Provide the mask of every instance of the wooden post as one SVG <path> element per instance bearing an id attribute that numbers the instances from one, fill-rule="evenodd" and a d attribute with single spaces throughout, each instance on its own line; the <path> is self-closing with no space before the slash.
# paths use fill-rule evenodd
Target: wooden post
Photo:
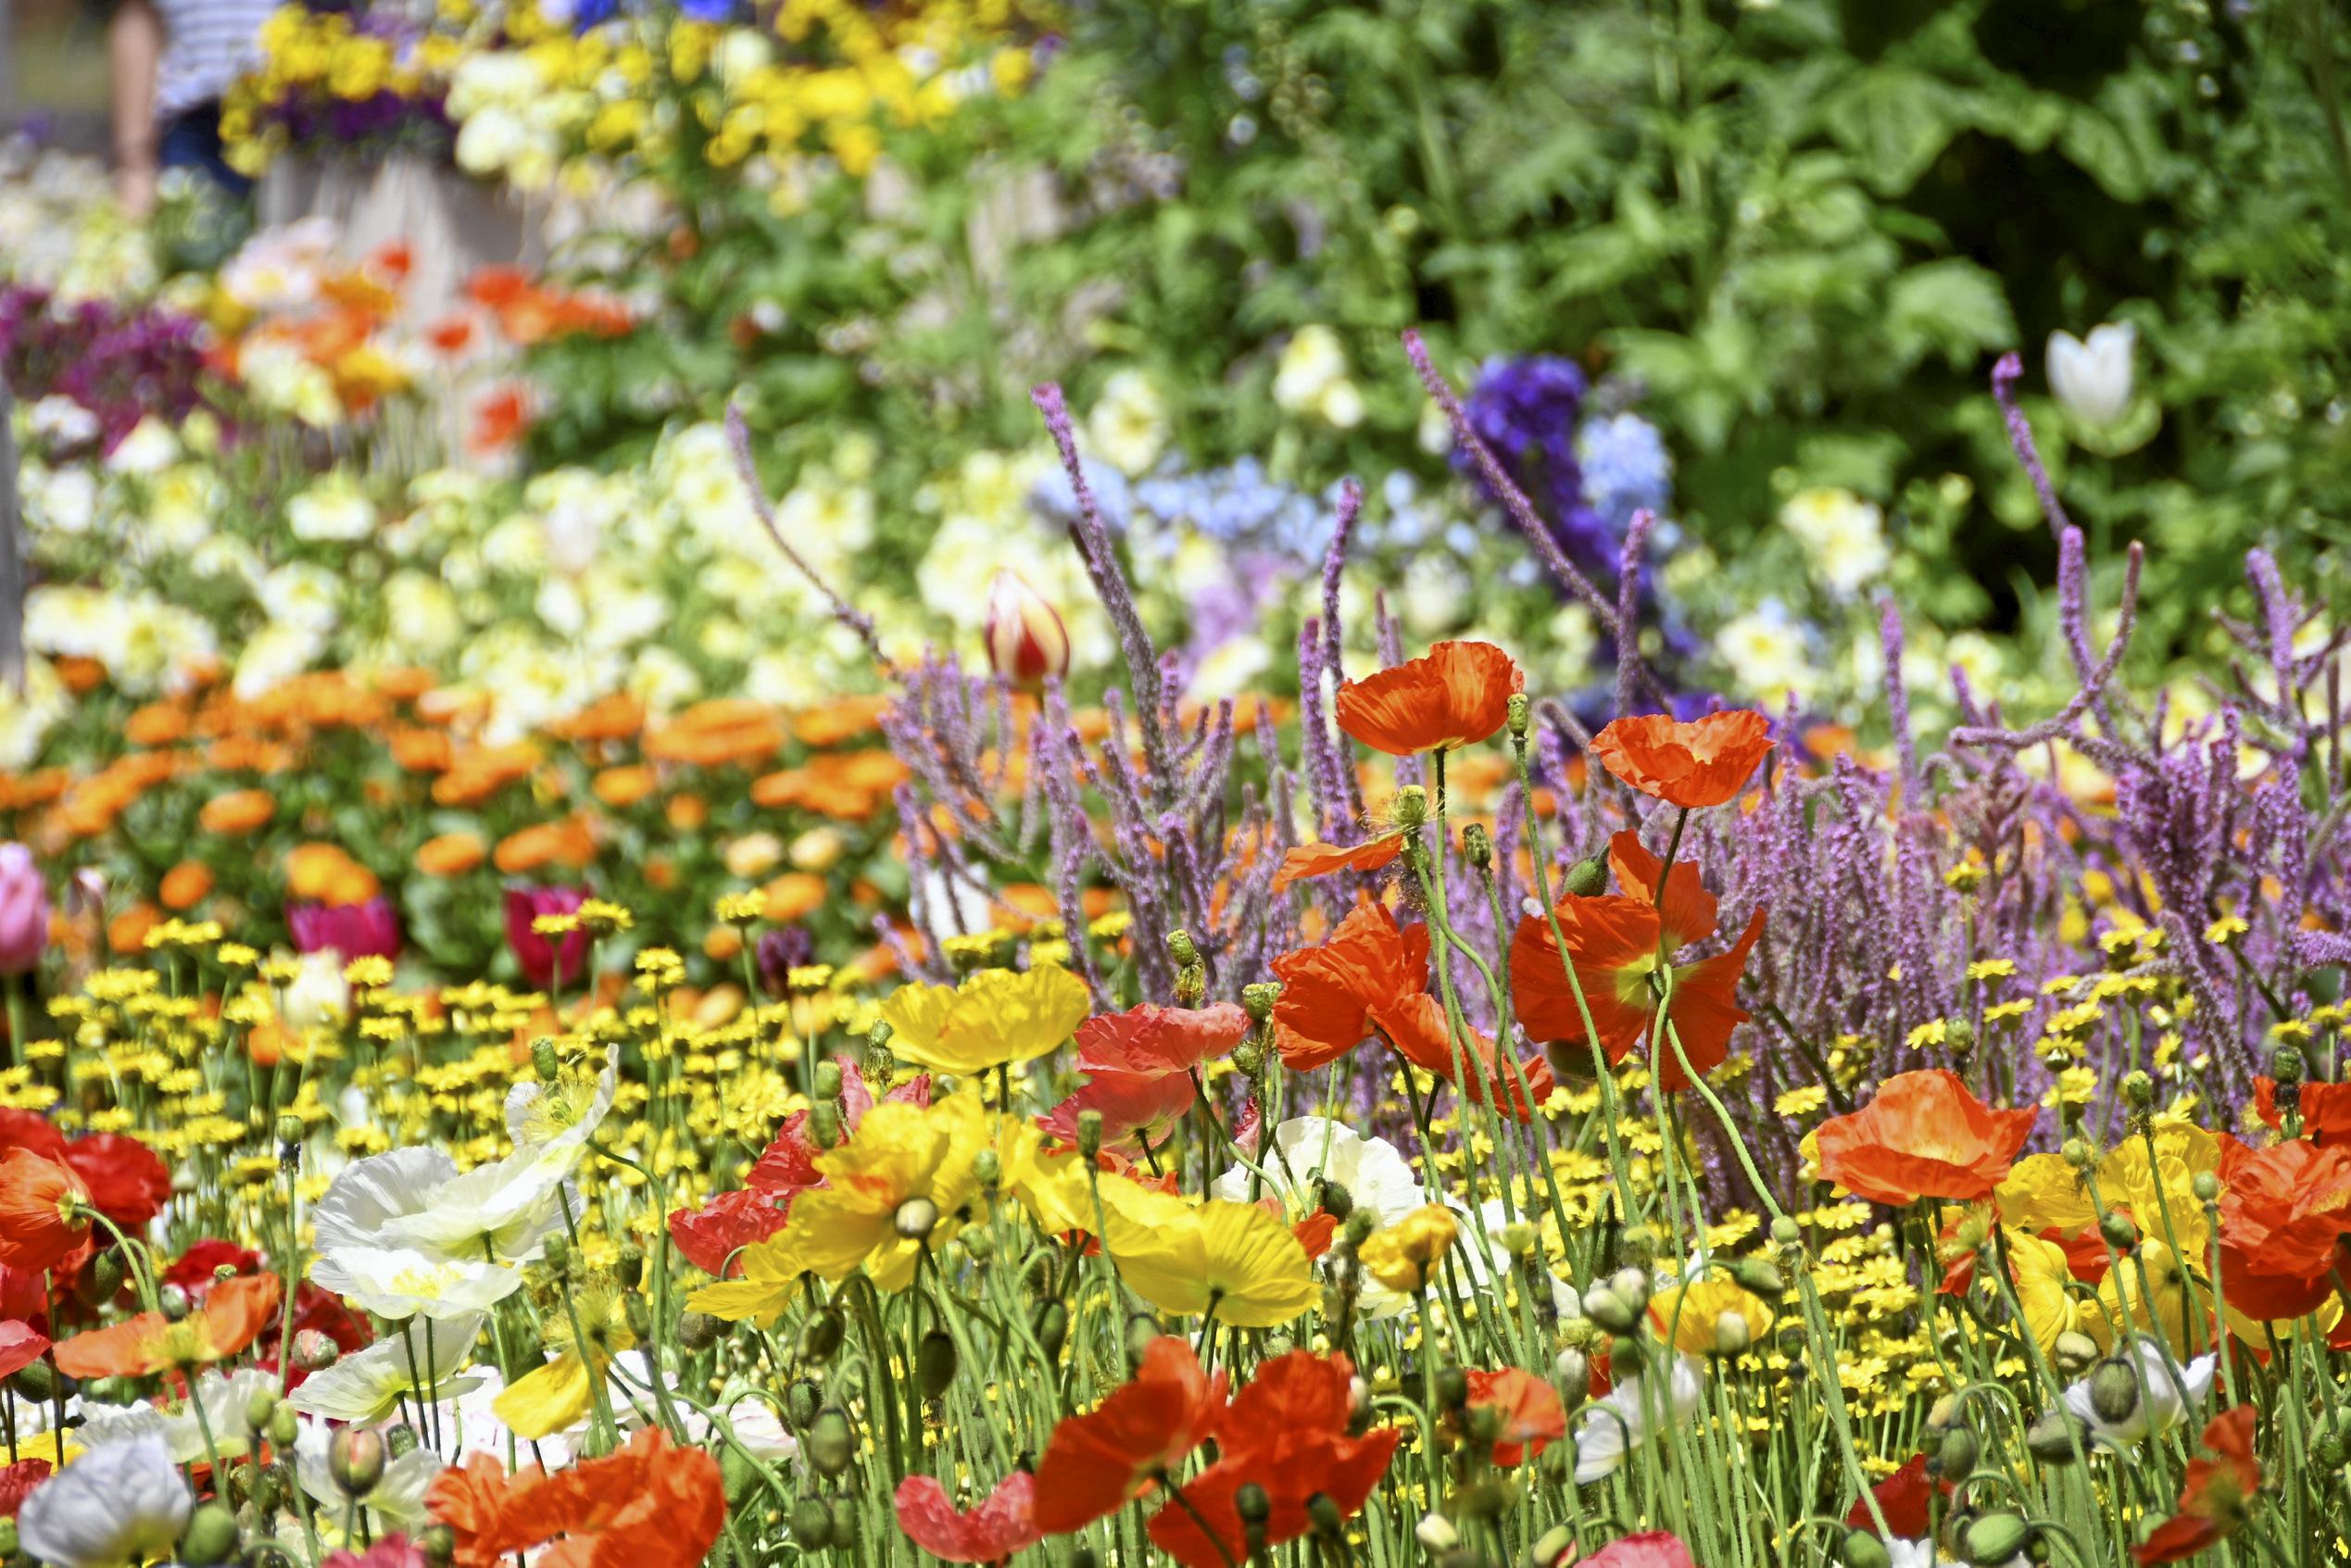
<path id="1" fill-rule="evenodd" d="M 26 673 L 23 632 L 24 603 L 26 584 L 23 543 L 18 493 L 18 465 L 13 434 L 13 405 L 5 378 L 0 376 L 0 675 L 19 696 L 24 693 Z"/>

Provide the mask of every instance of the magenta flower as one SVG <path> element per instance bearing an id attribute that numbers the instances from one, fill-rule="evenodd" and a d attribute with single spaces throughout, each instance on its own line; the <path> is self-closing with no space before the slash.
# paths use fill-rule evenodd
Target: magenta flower
<path id="1" fill-rule="evenodd" d="M 586 933 L 575 929 L 554 940 L 532 929 L 539 917 L 572 913 L 588 898 L 585 889 L 522 884 L 508 886 L 503 897 L 507 936 L 528 984 L 543 991 L 576 977 L 583 970 L 587 944 Z"/>
<path id="2" fill-rule="evenodd" d="M 395 1532 L 377 1540 L 363 1554 L 347 1549 L 337 1551 L 325 1559 L 322 1568 L 426 1568 L 429 1560 L 419 1546 L 403 1535 Z"/>
<path id="3" fill-rule="evenodd" d="M 286 918 L 295 946 L 303 955 L 331 949 L 347 961 L 365 957 L 397 958 L 401 946 L 401 935 L 396 914 L 388 898 L 380 895 L 358 903 L 333 906 L 300 902 L 288 905 Z"/>
<path id="4" fill-rule="evenodd" d="M 36 968 L 47 945 L 51 915 L 49 891 L 29 848 L 19 843 L 0 844 L 0 974 L 23 974 Z"/>

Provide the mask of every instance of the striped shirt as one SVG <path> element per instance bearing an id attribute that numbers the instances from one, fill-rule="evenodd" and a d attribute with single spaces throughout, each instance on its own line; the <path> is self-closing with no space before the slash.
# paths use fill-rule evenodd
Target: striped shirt
<path id="1" fill-rule="evenodd" d="M 157 72 L 155 107 L 157 122 L 169 121 L 183 112 L 220 99 L 239 74 L 258 63 L 258 31 L 277 6 L 277 0 L 156 0 L 165 32 L 163 56 Z"/>

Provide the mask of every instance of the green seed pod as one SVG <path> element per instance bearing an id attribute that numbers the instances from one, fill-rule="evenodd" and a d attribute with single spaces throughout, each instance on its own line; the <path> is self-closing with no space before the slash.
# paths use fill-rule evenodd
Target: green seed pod
<path id="1" fill-rule="evenodd" d="M 821 1099 L 810 1107 L 806 1126 L 812 1141 L 821 1149 L 829 1149 L 838 1145 L 842 1128 L 841 1112 L 836 1101 Z"/>
<path id="2" fill-rule="evenodd" d="M 119 1290 L 124 1277 L 125 1268 L 123 1261 L 117 1249 L 110 1248 L 94 1257 L 88 1275 L 88 1299 L 101 1304 L 111 1299 Z"/>
<path id="3" fill-rule="evenodd" d="M 2052 1359 L 2058 1371 L 2069 1377 L 2077 1376 L 2095 1361 L 2098 1352 L 2095 1341 L 2077 1331 L 2068 1330 L 2059 1335 L 2052 1346 Z"/>
<path id="4" fill-rule="evenodd" d="M 1980 1441 L 1969 1427 L 1955 1424 L 1944 1432 L 1933 1461 L 1933 1468 L 1937 1475 L 1955 1484 L 1973 1473 L 1981 1449 Z"/>
<path id="5" fill-rule="evenodd" d="M 918 1385 L 924 1399 L 937 1399 L 954 1384 L 958 1366 L 958 1349 L 952 1336 L 943 1329 L 934 1328 L 924 1336 L 917 1348 L 916 1366 Z"/>
<path id="6" fill-rule="evenodd" d="M 830 1508 L 831 1539 L 836 1548 L 847 1549 L 855 1546 L 859 1531 L 859 1516 L 851 1499 L 844 1495 L 832 1498 Z"/>
<path id="7" fill-rule="evenodd" d="M 1241 1003 L 1249 1017 L 1255 1022 L 1263 1024 L 1271 1017 L 1279 997 L 1281 987 L 1277 982 L 1259 982 L 1244 985 L 1241 991 Z"/>
<path id="8" fill-rule="evenodd" d="M 282 1449 L 290 1449 L 297 1441 L 300 1432 L 299 1413 L 289 1404 L 281 1402 L 272 1411 L 267 1429 L 267 1436 L 273 1447 Z"/>
<path id="9" fill-rule="evenodd" d="M 2090 1380 L 2090 1401 L 2094 1413 L 2109 1424 L 2118 1424 L 2127 1421 L 2139 1405 L 2142 1396 L 2140 1369 L 2129 1361 L 2117 1357 L 2104 1361 L 2092 1373 Z"/>
<path id="10" fill-rule="evenodd" d="M 727 1326 L 723 1321 L 709 1313 L 687 1311 L 681 1314 L 678 1323 L 678 1342 L 688 1353 L 696 1353 L 708 1348 L 724 1336 Z"/>
<path id="11" fill-rule="evenodd" d="M 2207 1171 L 2199 1171 L 2192 1178 L 2191 1185 L 2194 1196 L 2200 1203 L 2208 1205 L 2217 1202 L 2220 1190 L 2218 1177 L 2214 1173 Z"/>
<path id="12" fill-rule="evenodd" d="M 1474 868 L 1481 871 L 1490 869 L 1492 863 L 1493 850 L 1490 834 L 1481 822 L 1472 822 L 1464 828 L 1462 839 L 1464 856 Z"/>
<path id="13" fill-rule="evenodd" d="M 455 1533 L 450 1525 L 434 1524 L 415 1539 L 432 1568 L 446 1568 L 453 1561 L 455 1549 Z"/>
<path id="14" fill-rule="evenodd" d="M 1390 803 L 1391 819 L 1395 826 L 1405 834 L 1408 851 L 1412 847 L 1414 834 L 1427 822 L 1429 814 L 1428 796 L 1425 787 L 1418 784 L 1404 784 L 1397 790 Z"/>
<path id="15" fill-rule="evenodd" d="M 1199 951 L 1188 930 L 1179 927 L 1168 933 L 1167 947 L 1169 956 L 1179 968 L 1198 965 L 1201 960 Z"/>
<path id="16" fill-rule="evenodd" d="M 844 1073 L 837 1060 L 828 1058 L 818 1061 L 813 1070 L 812 1098 L 820 1100 L 837 1100 L 842 1093 Z"/>
<path id="17" fill-rule="evenodd" d="M 1067 1308 L 1060 1300 L 1048 1300 L 1038 1306 L 1033 1318 L 1033 1331 L 1040 1348 L 1052 1361 L 1058 1361 L 1067 1338 L 1070 1319 Z"/>
<path id="18" fill-rule="evenodd" d="M 2096 1151 L 2084 1140 L 2079 1137 L 2068 1138 L 2061 1147 L 2060 1153 L 2067 1165 L 2078 1171 L 2086 1170 L 2097 1163 Z"/>
<path id="19" fill-rule="evenodd" d="M 37 1402 L 47 1402 L 57 1389 L 56 1375 L 47 1361 L 34 1361 L 22 1368 L 14 1375 L 13 1384 L 16 1393 Z"/>
<path id="20" fill-rule="evenodd" d="M 227 1561 L 237 1549 L 240 1543 L 237 1521 L 230 1509 L 216 1500 L 198 1507 L 191 1516 L 181 1541 L 178 1556 L 184 1568 L 209 1568 Z"/>
<path id="21" fill-rule="evenodd" d="M 1848 1531 L 1842 1544 L 1838 1558 L 1841 1568 L 1891 1568 L 1892 1561 L 1889 1549 L 1880 1539 L 1867 1529 L 1855 1528 Z"/>
<path id="22" fill-rule="evenodd" d="M 793 1540 L 806 1551 L 822 1551 L 832 1544 L 832 1513 L 823 1499 L 811 1496 L 798 1499 L 792 1510 L 790 1526 Z"/>
<path id="23" fill-rule="evenodd" d="M 1621 1336 L 1629 1334 L 1640 1322 L 1640 1312 L 1607 1285 L 1598 1285 L 1583 1292 L 1581 1303 L 1586 1316 L 1612 1334 Z"/>
<path id="24" fill-rule="evenodd" d="M 1773 1300 L 1784 1295 L 1787 1287 L 1784 1274 L 1776 1264 L 1762 1257 L 1745 1257 L 1733 1261 L 1730 1270 L 1733 1280 L 1743 1288 L 1766 1300 Z"/>
<path id="25" fill-rule="evenodd" d="M 1317 1182 L 1316 1193 L 1318 1208 L 1339 1221 L 1345 1222 L 1354 1210 L 1354 1203 L 1351 1191 L 1342 1184 L 1326 1176 Z"/>
<path id="26" fill-rule="evenodd" d="M 560 1075 L 560 1065 L 552 1037 L 541 1036 L 532 1041 L 531 1055 L 534 1073 L 542 1085 L 553 1085 Z"/>
<path id="27" fill-rule="evenodd" d="M 2307 1060 L 2297 1044 L 2292 1041 L 2280 1041 L 2272 1048 L 2269 1060 L 2269 1074 L 2279 1087 L 2297 1086 L 2306 1081 L 2307 1074 Z"/>
<path id="28" fill-rule="evenodd" d="M 1326 1539 L 1342 1539 L 1345 1532 L 1345 1516 L 1336 1501 L 1326 1494 L 1317 1492 L 1309 1499 L 1307 1508 L 1308 1515 L 1314 1533 Z"/>
<path id="29" fill-rule="evenodd" d="M 1265 1055 L 1264 1047 L 1254 1039 L 1244 1039 L 1235 1047 L 1231 1057 L 1235 1069 L 1245 1077 L 1254 1080 L 1264 1066 Z"/>
<path id="30" fill-rule="evenodd" d="M 1103 1134 L 1103 1118 L 1100 1110 L 1088 1109 L 1078 1111 L 1076 1119 L 1076 1141 L 1079 1155 L 1090 1164 L 1100 1154 Z"/>
<path id="31" fill-rule="evenodd" d="M 248 1430 L 258 1432 L 266 1427 L 279 1401 L 275 1388 L 258 1388 L 247 1398 L 243 1413 L 245 1426 Z"/>
<path id="32" fill-rule="evenodd" d="M 1796 1221 L 1783 1213 L 1773 1220 L 1770 1229 L 1771 1238 L 1775 1244 L 1783 1247 L 1793 1247 L 1801 1241 L 1801 1229 Z"/>
<path id="33" fill-rule="evenodd" d="M 2126 1251 L 2136 1245 L 2139 1238 L 2139 1229 L 2129 1216 L 2118 1211 L 2109 1211 L 2099 1219 L 2099 1230 L 2104 1239 L 2117 1249 Z"/>
<path id="34" fill-rule="evenodd" d="M 2033 1535 L 2032 1525 L 2022 1516 L 2013 1512 L 2004 1512 L 1983 1515 L 1968 1524 L 1961 1537 L 1961 1551 L 1966 1560 L 1979 1568 L 2002 1568 L 2021 1553 Z"/>
<path id="35" fill-rule="evenodd" d="M 838 1350 L 843 1339 L 844 1324 L 841 1315 L 828 1307 L 812 1317 L 803 1325 L 799 1338 L 799 1351 L 802 1359 L 821 1364 L 830 1360 Z"/>
<path id="36" fill-rule="evenodd" d="M 819 1412 L 809 1430 L 806 1449 L 811 1464 L 822 1474 L 836 1476 L 845 1474 L 854 1462 L 856 1447 L 855 1436 L 847 1413 L 837 1407 L 828 1407 Z"/>
<path id="37" fill-rule="evenodd" d="M 1565 874 L 1562 881 L 1562 891 L 1568 896 L 1584 897 L 1594 897 L 1603 893 L 1607 885 L 1608 867 L 1604 857 L 1594 856 L 1575 862 Z"/>
<path id="38" fill-rule="evenodd" d="M 821 1409 L 822 1394 L 817 1385 L 811 1380 L 801 1379 L 790 1385 L 786 1393 L 785 1416 L 789 1424 L 795 1431 L 805 1431 L 817 1417 Z"/>
<path id="39" fill-rule="evenodd" d="M 1525 692 L 1514 692 L 1506 700 L 1506 727 L 1514 740 L 1523 740 L 1528 735 L 1529 727 L 1530 703 Z"/>
<path id="40" fill-rule="evenodd" d="M 2053 1411 L 2034 1423 L 2026 1433 L 2027 1449 L 2034 1458 L 2044 1464 L 2055 1466 L 2072 1462 L 2077 1457 L 2078 1433 L 2071 1417 L 2063 1411 Z"/>

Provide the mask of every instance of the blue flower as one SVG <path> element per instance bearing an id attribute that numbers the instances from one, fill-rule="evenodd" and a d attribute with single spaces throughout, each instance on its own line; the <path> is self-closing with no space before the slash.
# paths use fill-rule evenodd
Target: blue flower
<path id="1" fill-rule="evenodd" d="M 1577 442 L 1586 497 L 1616 534 L 1622 535 L 1636 510 L 1645 509 L 1663 515 L 1671 495 L 1671 458 L 1656 427 L 1634 414 L 1622 413 L 1586 420 Z"/>

